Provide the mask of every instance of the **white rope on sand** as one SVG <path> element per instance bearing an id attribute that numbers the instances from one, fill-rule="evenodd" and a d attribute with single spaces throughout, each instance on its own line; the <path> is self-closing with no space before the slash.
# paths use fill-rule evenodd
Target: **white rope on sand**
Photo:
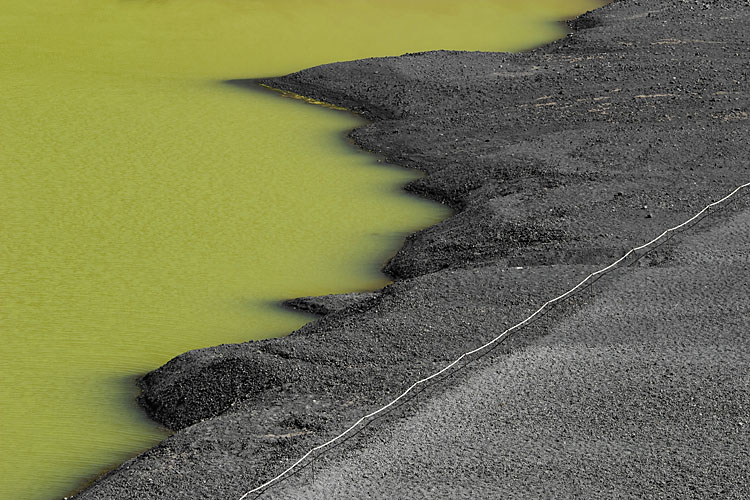
<path id="1" fill-rule="evenodd" d="M 414 383 L 400 395 L 384 406 L 362 417 L 341 433 L 333 438 L 311 449 L 286 469 L 276 476 L 242 495 L 238 500 L 245 500 L 248 495 L 259 492 L 271 486 L 289 474 L 314 453 L 327 447 L 345 437 L 362 423 L 376 416 L 390 408 L 408 395 L 416 388 L 445 373 L 466 358 L 490 347 L 505 339 L 514 331 L 526 325 L 551 305 L 565 299 L 577 291 L 594 278 L 610 271 L 633 254 L 658 242 L 670 233 L 680 230 L 702 216 L 712 208 L 723 203 L 733 197 L 743 189 L 750 187 L 750 181 L 737 187 L 730 193 L 719 200 L 709 204 L 689 219 L 678 225 L 668 229 L 652 240 L 640 246 L 633 248 L 611 264 L 590 274 L 575 286 L 557 297 L 546 302 L 533 313 L 522 321 L 512 326 L 488 342 L 470 351 L 464 353 L 442 369 Z"/>

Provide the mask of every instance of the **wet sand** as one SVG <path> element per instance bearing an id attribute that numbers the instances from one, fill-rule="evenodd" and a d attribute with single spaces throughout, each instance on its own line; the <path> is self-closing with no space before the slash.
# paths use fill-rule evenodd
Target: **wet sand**
<path id="1" fill-rule="evenodd" d="M 436 52 L 328 65 L 261 83 L 355 110 L 372 122 L 350 134 L 356 145 L 384 156 L 390 162 L 423 170 L 427 176 L 406 186 L 408 191 L 443 202 L 457 212 L 450 219 L 411 236 L 385 268 L 395 282 L 376 294 L 300 300 L 295 305 L 328 313 L 286 338 L 223 346 L 186 353 L 141 379 L 143 407 L 158 421 L 179 432 L 96 482 L 77 498 L 234 498 L 282 470 L 287 464 L 401 392 L 413 382 L 491 338 L 591 272 L 691 215 L 750 178 L 748 131 L 748 31 L 750 7 L 746 2 L 639 2 L 622 0 L 572 21 L 573 34 L 553 44 L 522 54 Z M 496 352 L 512 357 L 540 348 L 572 328 L 577 308 L 551 316 L 546 328 L 523 330 Z M 717 378 L 717 394 L 731 385 L 737 389 L 726 393 L 732 404 L 744 404 L 741 417 L 747 421 L 747 383 Z M 673 482 L 636 481 L 630 494 L 674 496 Z M 686 401 L 657 391 L 654 396 L 665 412 L 655 418 L 672 423 Z M 585 435 L 588 427 L 567 416 L 558 422 L 567 436 Z M 532 390 L 543 376 L 518 387 L 532 408 L 543 395 Z M 670 246 L 661 248 L 648 262 L 656 269 L 674 255 Z M 619 353 L 613 362 L 643 370 L 634 353 Z M 684 427 L 669 424 L 664 440 L 688 438 Z M 735 362 L 746 363 L 747 350 L 730 342 Z M 732 448 L 716 446 L 711 456 L 732 461 Z M 605 327 L 626 335 L 629 322 L 613 322 Z M 570 415 L 572 402 L 559 398 L 560 415 Z M 702 300 L 694 313 L 699 318 L 713 306 Z M 581 496 L 597 496 L 597 490 L 582 485 Z M 735 487 L 738 476 L 726 473 L 724 482 Z M 701 395 L 697 384 L 680 393 Z M 554 461 L 540 465 L 561 473 Z M 613 291 L 605 282 L 598 298 Z M 710 224 L 729 224 L 725 216 Z"/>

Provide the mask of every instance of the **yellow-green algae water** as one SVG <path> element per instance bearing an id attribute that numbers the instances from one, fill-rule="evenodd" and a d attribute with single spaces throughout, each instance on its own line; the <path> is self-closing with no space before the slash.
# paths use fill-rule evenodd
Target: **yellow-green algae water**
<path id="1" fill-rule="evenodd" d="M 179 0 L 4 0 L 0 18 L 0 499 L 57 498 L 81 486 L 88 479 L 166 437 L 136 409 L 133 379 L 189 349 L 290 333 L 309 318 L 283 311 L 272 303 L 286 298 L 382 287 L 387 280 L 377 271 L 407 233 L 447 216 L 443 207 L 401 194 L 400 187 L 417 174 L 381 164 L 344 141 L 345 132 L 363 122 L 349 113 L 301 104 L 268 92 L 251 92 L 219 83 L 227 79 L 278 75 L 326 62 L 433 49 L 516 50 L 549 41 L 563 33 L 552 21 L 577 14 L 594 5 L 586 0 Z"/>

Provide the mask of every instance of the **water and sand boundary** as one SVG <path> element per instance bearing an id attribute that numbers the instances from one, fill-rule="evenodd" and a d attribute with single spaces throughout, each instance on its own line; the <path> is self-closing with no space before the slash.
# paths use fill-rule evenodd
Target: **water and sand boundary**
<path id="1" fill-rule="evenodd" d="M 744 2 L 683 2 L 675 0 L 647 6 L 633 1 L 617 2 L 574 21 L 575 34 L 551 45 L 522 54 L 438 52 L 323 66 L 264 83 L 361 112 L 372 123 L 351 133 L 355 142 L 392 162 L 424 170 L 427 175 L 407 189 L 451 205 L 457 215 L 410 238 L 386 269 L 396 281 L 381 292 L 339 300 L 343 308 L 324 298 L 309 299 L 333 311 L 284 339 L 224 346 L 186 353 L 143 379 L 143 402 L 156 419 L 179 431 L 164 443 L 123 465 L 80 494 L 79 498 L 232 498 L 268 478 L 311 447 L 333 435 L 410 384 L 512 324 L 513 310 L 521 313 L 553 296 L 570 282 L 689 216 L 748 179 L 748 63 L 746 30 L 750 9 Z M 535 338 L 520 336 L 503 348 L 510 354 Z M 674 426 L 668 439 L 679 439 L 681 430 Z M 662 399 L 677 412 L 680 401 Z M 669 258 L 669 248 L 652 263 Z M 733 397 L 747 398 L 746 386 Z"/>
<path id="2" fill-rule="evenodd" d="M 278 305 L 289 297 L 381 289 L 390 281 L 379 270 L 410 233 L 438 222 L 451 212 L 444 206 L 404 193 L 402 186 L 420 175 L 417 171 L 382 163 L 350 146 L 345 134 L 366 122 L 352 113 L 303 105 L 262 90 L 254 92 L 224 84 L 223 79 L 286 74 L 323 63 L 443 47 L 515 50 L 536 46 L 565 34 L 557 19 L 583 12 L 592 0 L 519 0 L 456 2 L 452 0 L 291 0 L 140 2 L 73 0 L 9 0 L 0 19 L 0 95 L 2 150 L 0 157 L 0 210 L 3 214 L 0 254 L 0 500 L 38 500 L 72 493 L 97 477 L 169 436 L 137 406 L 135 379 L 191 349 L 285 335 L 313 319 Z M 378 36 L 390 29 L 401 34 L 392 38 Z"/>

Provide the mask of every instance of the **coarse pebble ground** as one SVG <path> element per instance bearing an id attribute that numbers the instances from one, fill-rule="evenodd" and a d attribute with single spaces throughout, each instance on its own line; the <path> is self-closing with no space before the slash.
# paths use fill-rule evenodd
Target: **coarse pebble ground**
<path id="1" fill-rule="evenodd" d="M 534 326 L 539 339 L 513 352 L 486 356 L 444 389 L 421 397 L 319 458 L 313 465 L 265 492 L 263 499 L 433 498 L 699 498 L 744 499 L 750 491 L 750 233 L 750 203 L 730 219 L 681 238 L 666 260 L 633 268 L 626 268 L 598 281 L 561 321 L 544 321 Z"/>

